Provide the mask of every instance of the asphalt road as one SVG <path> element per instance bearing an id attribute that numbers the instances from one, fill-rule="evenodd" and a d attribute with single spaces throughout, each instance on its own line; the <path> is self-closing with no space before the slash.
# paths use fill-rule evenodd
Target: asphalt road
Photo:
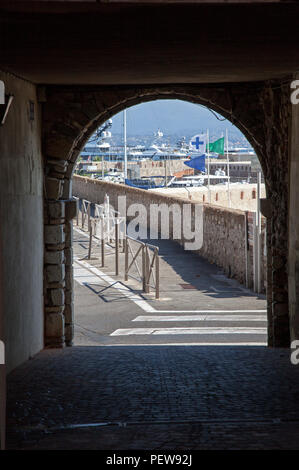
<path id="1" fill-rule="evenodd" d="M 265 346 L 267 341 L 266 301 L 264 296 L 255 294 L 237 282 L 226 277 L 218 268 L 197 255 L 185 251 L 177 243 L 167 240 L 148 241 L 159 246 L 160 260 L 160 297 L 157 301 L 152 288 L 149 294 L 142 293 L 140 282 L 132 278 L 124 282 L 124 254 L 120 253 L 120 274 L 115 276 L 115 256 L 113 248 L 106 246 L 105 267 L 101 267 L 99 246 L 93 245 L 92 259 L 87 261 L 88 241 L 87 234 L 75 228 L 74 233 L 75 322 L 75 345 L 152 345 L 156 344 L 179 345 L 228 345 Z M 131 273 L 138 278 L 138 271 L 136 266 Z M 132 251 L 136 253 L 137 245 L 132 247 Z"/>

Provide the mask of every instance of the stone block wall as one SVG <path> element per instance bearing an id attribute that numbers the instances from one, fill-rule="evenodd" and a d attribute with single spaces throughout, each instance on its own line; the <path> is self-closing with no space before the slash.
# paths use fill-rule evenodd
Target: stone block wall
<path id="1" fill-rule="evenodd" d="M 118 206 L 119 196 L 126 196 L 126 209 L 136 203 L 142 204 L 146 209 L 147 218 L 140 221 L 149 228 L 150 224 L 150 209 L 151 205 L 160 205 L 165 204 L 169 207 L 178 205 L 180 209 L 177 214 L 181 215 L 183 204 L 191 205 L 191 214 L 195 205 L 200 205 L 203 210 L 203 244 L 201 249 L 196 251 L 210 262 L 216 264 L 223 269 L 228 276 L 236 279 L 245 284 L 246 276 L 245 251 L 245 221 L 246 213 L 242 211 L 214 206 L 209 204 L 203 204 L 190 202 L 187 198 L 182 198 L 171 197 L 148 191 L 78 176 L 73 176 L 73 192 L 74 196 L 88 200 L 92 202 L 102 204 L 106 193 L 109 197 L 109 201 L 115 210 L 119 210 L 124 211 Z M 170 238 L 173 239 L 173 229 L 174 219 L 170 216 Z M 180 239 L 175 241 L 183 243 L 184 239 L 182 235 Z M 161 231 L 161 218 L 159 221 L 159 231 Z M 128 221 L 131 218 L 126 213 Z"/>
<path id="2" fill-rule="evenodd" d="M 228 277 L 232 277 L 245 285 L 246 275 L 245 252 L 245 213 L 238 210 L 215 207 L 215 206 L 204 204 L 204 239 L 203 248 L 199 253 L 209 261 L 216 264 L 222 268 Z"/>
<path id="3" fill-rule="evenodd" d="M 76 202 L 72 200 L 52 200 L 49 198 L 45 204 L 45 220 L 44 235 L 45 243 L 44 264 L 45 268 L 44 285 L 45 311 L 45 332 L 46 330 L 45 343 L 46 347 L 61 347 L 72 344 L 74 321 L 73 294 L 73 252 L 72 243 L 73 237 L 71 219 L 76 215 Z M 53 191 L 58 190 L 60 184 L 54 182 L 49 194 Z"/>

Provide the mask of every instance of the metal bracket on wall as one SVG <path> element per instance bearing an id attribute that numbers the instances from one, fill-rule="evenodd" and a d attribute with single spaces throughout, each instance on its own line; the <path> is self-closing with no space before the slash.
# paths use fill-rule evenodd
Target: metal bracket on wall
<path id="1" fill-rule="evenodd" d="M 14 95 L 10 94 L 9 95 L 5 95 L 5 102 L 4 104 L 0 104 L 0 125 L 2 125 L 4 124 L 9 111 L 11 105 L 14 98 Z"/>

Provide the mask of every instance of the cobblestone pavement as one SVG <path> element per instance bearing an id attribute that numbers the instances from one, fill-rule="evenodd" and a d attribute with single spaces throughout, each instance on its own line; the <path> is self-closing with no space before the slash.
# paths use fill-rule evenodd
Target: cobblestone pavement
<path id="1" fill-rule="evenodd" d="M 234 281 L 225 279 L 217 267 L 182 251 L 176 244 L 169 244 L 160 241 L 161 299 L 156 301 L 153 295 L 140 292 L 140 283 L 129 282 L 125 284 L 135 296 L 140 296 L 143 308 L 115 288 L 115 284 L 122 281 L 123 276 L 114 276 L 114 256 L 107 251 L 104 274 L 97 278 L 82 265 L 75 263 L 76 294 L 75 322 L 76 326 L 75 347 L 62 350 L 45 350 L 12 372 L 8 378 L 8 449 L 95 449 L 118 450 L 143 449 L 149 450 L 170 449 L 174 450 L 217 449 L 299 449 L 299 368 L 290 364 L 290 350 L 265 348 L 266 334 L 189 335 L 173 334 L 173 329 L 182 325 L 186 327 L 200 326 L 266 328 L 266 313 L 261 320 L 254 321 L 252 314 L 264 312 L 266 303 L 263 296 L 257 296 Z M 195 308 L 220 311 L 228 316 L 246 314 L 246 321 L 224 318 L 213 320 L 211 316 L 203 320 L 184 317 L 180 319 L 180 309 L 185 314 Z M 169 335 L 142 335 L 114 336 L 116 329 L 129 329 L 134 333 L 137 326 L 172 329 Z M 85 234 L 74 233 L 76 258 L 84 258 L 88 245 Z M 90 269 L 99 265 L 99 257 L 95 256 L 90 262 Z M 183 290 L 181 283 L 192 284 L 196 289 Z M 165 316 L 175 316 L 170 322 Z M 211 341 L 219 346 L 207 346 Z M 247 346 L 248 342 L 258 346 Z"/>
<path id="2" fill-rule="evenodd" d="M 191 449 L 299 449 L 299 367 L 290 363 L 289 350 L 258 347 L 159 346 L 148 346 L 75 347 L 62 350 L 46 350 L 12 372 L 8 378 L 8 449 Z"/>

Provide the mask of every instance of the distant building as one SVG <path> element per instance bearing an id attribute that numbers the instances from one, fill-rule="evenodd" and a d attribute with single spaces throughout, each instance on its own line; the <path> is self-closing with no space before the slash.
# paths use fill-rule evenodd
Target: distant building
<path id="1" fill-rule="evenodd" d="M 233 178 L 242 178 L 255 177 L 257 172 L 252 172 L 251 165 L 251 161 L 229 161 L 229 173 L 233 182 Z M 213 160 L 210 163 L 210 173 L 214 175 L 216 171 L 220 169 L 225 171 L 226 174 L 227 170 L 227 163 L 225 159 Z"/>

